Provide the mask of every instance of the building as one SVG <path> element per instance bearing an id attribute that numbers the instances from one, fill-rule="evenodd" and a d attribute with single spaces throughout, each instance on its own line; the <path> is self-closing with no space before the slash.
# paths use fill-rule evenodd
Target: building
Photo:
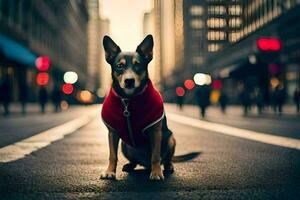
<path id="1" fill-rule="evenodd" d="M 153 10 L 154 14 L 154 47 L 155 69 L 156 79 L 158 84 L 157 85 L 161 90 L 165 98 L 167 99 L 172 96 L 173 91 L 170 90 L 170 86 L 176 85 L 176 79 L 173 78 L 175 72 L 177 68 L 181 68 L 182 63 L 183 47 L 183 29 L 182 6 L 182 0 L 163 0 L 165 1 L 154 0 L 154 6 Z"/>
<path id="2" fill-rule="evenodd" d="M 235 40 L 234 37 L 241 28 L 242 23 L 241 14 L 242 14 L 241 1 L 237 0 L 234 1 L 214 0 L 199 1 L 195 0 L 186 0 L 183 4 L 184 32 L 185 47 L 184 54 L 185 55 L 184 64 L 187 77 L 191 77 L 195 72 L 209 72 L 209 67 L 205 64 L 208 56 L 228 46 L 231 42 Z"/>
<path id="3" fill-rule="evenodd" d="M 86 87 L 88 90 L 96 92 L 99 87 L 100 87 L 100 58 L 101 46 L 101 42 L 99 41 L 101 36 L 101 21 L 99 13 L 99 1 L 97 0 L 89 0 L 88 2 L 87 0 L 89 17 L 87 33 L 88 46 L 87 53 L 88 58 L 87 63 L 87 73 L 89 77 Z"/>
<path id="4" fill-rule="evenodd" d="M 105 59 L 105 54 L 104 49 L 102 45 L 102 40 L 105 35 L 110 35 L 110 21 L 107 19 L 105 19 L 101 18 L 101 35 L 98 42 L 101 46 L 100 50 L 101 50 L 99 55 L 100 61 L 100 89 L 98 92 L 98 96 L 103 97 L 109 90 L 111 86 L 111 70 Z"/>
<path id="5" fill-rule="evenodd" d="M 51 91 L 54 84 L 59 85 L 63 82 L 62 77 L 64 72 L 70 70 L 77 72 L 79 76 L 79 81 L 76 87 L 85 87 L 85 83 L 88 78 L 87 61 L 87 26 L 89 18 L 87 4 L 85 0 L 70 1 L 46 0 L 48 1 L 21 0 L 17 1 L 3 0 L 0 3 L 0 79 L 8 75 L 11 81 L 13 88 L 13 100 L 18 100 L 20 91 L 27 87 L 30 100 L 35 100 L 37 88 L 35 78 L 37 71 L 35 67 L 35 59 L 39 56 L 48 56 L 51 61 L 51 67 L 49 71 L 51 79 L 47 87 Z"/>
<path id="6" fill-rule="evenodd" d="M 210 72 L 217 78 L 222 79 L 224 88 L 231 96 L 233 101 L 237 101 L 239 90 L 236 88 L 245 89 L 252 93 L 258 88 L 263 92 L 265 102 L 270 103 L 272 91 L 277 87 L 284 87 L 289 97 L 293 95 L 295 88 L 300 86 L 300 80 L 299 76 L 300 70 L 300 40 L 299 33 L 300 27 L 299 23 L 295 23 L 300 19 L 300 2 L 296 0 L 279 1 L 275 0 L 250 0 L 243 1 L 242 8 L 243 15 L 242 18 L 243 21 L 241 30 L 237 32 L 231 45 L 212 56 L 208 58 L 207 64 L 210 68 Z M 260 39 L 275 40 L 281 42 L 277 49 L 273 50 L 260 49 Z M 272 43 L 268 42 L 264 45 L 269 45 Z"/>

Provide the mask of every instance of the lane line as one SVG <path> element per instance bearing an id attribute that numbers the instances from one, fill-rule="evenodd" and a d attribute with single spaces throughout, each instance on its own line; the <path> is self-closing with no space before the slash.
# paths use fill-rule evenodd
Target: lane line
<path id="1" fill-rule="evenodd" d="M 251 140 L 274 145 L 293 149 L 300 150 L 300 140 L 298 139 L 291 138 L 280 136 L 276 136 L 269 133 L 258 132 L 239 128 L 234 127 L 226 125 L 210 122 L 203 121 L 201 120 L 172 113 L 167 113 L 167 118 L 175 122 L 194 127 L 211 131 L 222 134 L 228 135 L 245 139 Z"/>
<path id="2" fill-rule="evenodd" d="M 22 140 L 13 144 L 0 148 L 0 163 L 4 163 L 11 162 L 18 160 L 26 156 L 31 154 L 31 153 L 49 145 L 53 142 L 61 139 L 70 134 L 75 132 L 75 131 L 89 123 L 96 116 L 96 112 L 92 114 L 86 115 L 73 120 L 53 128 L 47 130 L 30 137 Z"/>

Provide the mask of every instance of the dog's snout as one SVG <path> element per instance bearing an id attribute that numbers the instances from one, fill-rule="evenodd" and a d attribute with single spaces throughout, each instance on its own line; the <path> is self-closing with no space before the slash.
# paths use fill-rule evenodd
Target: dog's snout
<path id="1" fill-rule="evenodd" d="M 125 81 L 125 87 L 129 89 L 134 87 L 135 83 L 135 79 L 133 78 L 129 78 L 131 79 L 125 79 L 124 83 Z"/>

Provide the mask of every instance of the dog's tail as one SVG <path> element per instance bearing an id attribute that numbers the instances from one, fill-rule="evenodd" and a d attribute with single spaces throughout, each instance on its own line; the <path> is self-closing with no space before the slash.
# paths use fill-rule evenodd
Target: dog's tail
<path id="1" fill-rule="evenodd" d="M 181 162 L 186 162 L 194 159 L 199 156 L 201 152 L 191 152 L 191 153 L 175 156 L 173 156 L 172 161 L 176 163 Z"/>

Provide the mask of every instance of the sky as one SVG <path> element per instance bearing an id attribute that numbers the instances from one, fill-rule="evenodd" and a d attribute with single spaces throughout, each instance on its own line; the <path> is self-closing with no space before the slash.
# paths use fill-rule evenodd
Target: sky
<path id="1" fill-rule="evenodd" d="M 101 4 L 101 8 L 103 17 L 110 19 L 110 35 L 114 41 L 118 44 L 123 51 L 134 51 L 139 43 L 142 41 L 143 37 L 142 25 L 143 19 L 143 13 L 152 9 L 152 0 L 102 0 Z"/>

